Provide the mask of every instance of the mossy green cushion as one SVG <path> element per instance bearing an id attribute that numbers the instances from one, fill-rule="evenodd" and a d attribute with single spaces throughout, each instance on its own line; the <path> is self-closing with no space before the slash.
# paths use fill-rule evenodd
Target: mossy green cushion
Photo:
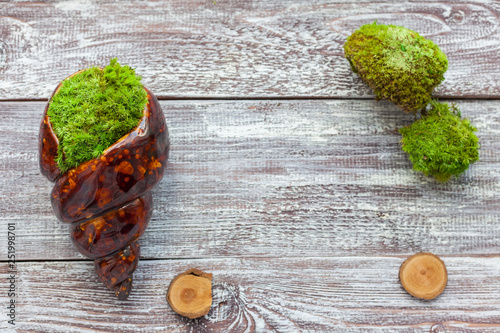
<path id="1" fill-rule="evenodd" d="M 430 100 L 433 89 L 443 81 L 448 65 L 447 57 L 433 42 L 406 28 L 392 25 L 381 25 L 376 23 L 364 25 L 350 36 L 344 46 L 344 51 L 353 71 L 359 74 L 362 79 L 373 89 L 377 99 L 386 99 L 403 108 L 404 111 L 414 113 L 426 107 Z"/>
<path id="2" fill-rule="evenodd" d="M 147 94 L 140 83 L 141 77 L 135 75 L 135 71 L 127 66 L 121 66 L 116 59 L 112 59 L 109 65 L 102 69 L 94 67 L 81 72 L 63 81 L 59 90 L 52 98 L 47 112 L 54 131 L 59 141 L 58 153 L 56 161 L 62 173 L 88 160 L 99 157 L 106 149 L 137 126 L 143 115 L 143 111 L 147 102 Z"/>
<path id="3" fill-rule="evenodd" d="M 427 114 L 409 126 L 400 129 L 400 132 L 403 136 L 402 141 L 402 149 L 408 153 L 414 169 L 422 172 L 427 175 L 432 175 L 439 181 L 445 182 L 453 175 L 457 175 L 467 170 L 469 164 L 476 162 L 479 158 L 479 144 L 478 139 L 474 133 L 475 129 L 468 119 L 461 119 L 461 114 L 456 106 L 432 101 L 430 109 Z"/>

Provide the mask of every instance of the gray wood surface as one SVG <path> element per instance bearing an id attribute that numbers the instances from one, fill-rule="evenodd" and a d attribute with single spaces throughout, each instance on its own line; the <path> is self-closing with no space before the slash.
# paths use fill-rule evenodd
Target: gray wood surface
<path id="1" fill-rule="evenodd" d="M 193 260 L 143 260 L 135 273 L 135 289 L 127 301 L 119 301 L 109 295 L 109 290 L 96 281 L 96 275 L 91 262 L 41 262 L 23 263 L 19 265 L 21 279 L 18 285 L 21 292 L 18 316 L 20 321 L 17 332 L 55 332 L 66 333 L 115 332 L 119 333 L 184 332 L 295 332 L 299 331 L 348 333 L 353 332 L 498 332 L 500 304 L 500 258 L 443 257 L 449 272 L 449 283 L 444 293 L 431 303 L 414 299 L 404 291 L 397 280 L 398 270 L 404 258 L 356 257 L 269 259 L 234 258 Z M 168 284 L 176 275 L 192 266 L 214 273 L 212 310 L 204 318 L 190 321 L 174 313 L 167 304 L 166 295 Z M 0 294 L 6 295 L 5 284 L 0 283 Z M 4 320 L 0 325 L 0 330 L 6 327 Z"/>
<path id="2" fill-rule="evenodd" d="M 411 164 L 399 145 L 400 135 L 396 129 L 412 122 L 415 117 L 403 113 L 389 103 L 370 100 L 296 100 L 290 101 L 161 101 L 171 135 L 171 152 L 166 176 L 154 190 L 155 209 L 152 220 L 142 238 L 142 256 L 148 258 L 279 257 L 365 255 L 407 255 L 422 250 L 445 254 L 485 254 L 500 253 L 500 203 L 497 190 L 500 179 L 500 101 L 457 101 L 463 112 L 477 126 L 482 145 L 480 159 L 466 174 L 446 184 L 438 184 L 433 179 L 412 171 Z M 15 221 L 23 242 L 17 253 L 24 260 L 72 259 L 83 258 L 72 245 L 68 235 L 68 225 L 56 220 L 50 204 L 51 183 L 39 174 L 36 143 L 40 116 L 45 104 L 40 102 L 0 102 L 0 143 L 2 147 L 0 177 L 3 200 L 0 219 L 4 222 Z M 16 128 L 18 140 L 12 140 L 12 128 Z"/>
<path id="3" fill-rule="evenodd" d="M 437 95 L 451 97 L 485 97 L 498 96 L 500 92 L 500 36 L 498 32 L 500 4 L 497 0 L 455 1 L 434 2 L 430 1 L 405 2 L 395 1 L 262 0 L 218 0 L 214 6 L 213 0 L 121 1 L 69 0 L 71 1 L 0 2 L 0 99 L 47 98 L 58 82 L 79 69 L 104 64 L 113 56 L 137 69 L 150 89 L 159 96 L 180 98 L 263 97 L 372 97 L 371 92 L 351 70 L 343 56 L 342 46 L 347 36 L 361 25 L 376 20 L 380 23 L 404 25 L 434 40 L 448 56 L 450 64 L 444 83 L 438 89 Z"/>
<path id="4" fill-rule="evenodd" d="M 15 223 L 17 266 L 17 327 L 6 324 L 8 282 L 0 282 L 0 332 L 428 332 L 500 332 L 500 66 L 500 1 L 437 1 L 217 0 L 122 1 L 114 0 L 53 0 L 36 2 L 0 1 L 0 278 L 7 276 L 7 223 Z M 141 255 L 130 300 L 120 301 L 98 281 L 92 262 L 79 255 L 71 243 L 67 225 L 55 220 L 49 198 L 52 185 L 39 174 L 37 150 L 38 126 L 47 98 L 60 80 L 79 69 L 94 65 L 102 66 L 113 56 L 137 69 L 145 85 L 159 96 L 171 134 L 172 149 L 165 178 L 154 190 L 155 208 L 151 222 L 141 239 Z M 415 120 L 387 102 L 374 102 L 372 93 L 350 69 L 341 49 L 346 37 L 360 25 L 375 21 L 403 25 L 433 39 L 449 57 L 449 69 L 435 96 L 456 102 L 477 128 L 481 143 L 480 160 L 463 175 L 444 185 L 415 172 L 400 146 L 397 129 Z M 206 317 L 190 321 L 173 313 L 164 300 L 170 279 L 189 268 L 198 268 L 214 274 L 213 308 Z M 427 302 L 410 297 L 398 283 L 398 268 L 407 256 L 427 250 L 443 257 L 449 272 L 448 288 L 435 301 Z"/>

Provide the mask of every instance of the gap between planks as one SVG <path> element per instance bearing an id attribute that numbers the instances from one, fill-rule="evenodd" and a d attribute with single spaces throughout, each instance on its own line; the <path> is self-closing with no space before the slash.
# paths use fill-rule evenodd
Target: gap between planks
<path id="1" fill-rule="evenodd" d="M 250 101 L 263 100 L 270 101 L 275 100 L 279 101 L 288 100 L 320 100 L 351 100 L 356 101 L 375 100 L 375 97 L 362 97 L 364 96 L 356 97 L 349 97 L 335 96 L 327 97 L 305 96 L 281 96 L 271 97 L 261 96 L 256 97 L 250 96 L 238 97 L 230 96 L 232 97 L 208 96 L 204 97 L 172 96 L 173 97 L 165 96 L 155 96 L 160 101 L 206 101 L 204 100 L 213 101 Z M 433 96 L 433 99 L 454 101 L 458 100 L 475 101 L 473 100 L 484 101 L 496 101 L 500 100 L 500 95 L 498 96 L 451 96 Z M 48 102 L 48 99 L 41 98 L 41 99 L 22 99 L 0 99 L 0 103 L 7 102 Z"/>
<path id="2" fill-rule="evenodd" d="M 346 259 L 350 258 L 357 259 L 406 259 L 413 254 L 409 254 L 407 255 L 391 255 L 369 256 L 330 256 L 326 257 L 314 256 L 308 256 L 300 257 L 302 256 L 280 257 L 263 257 L 251 256 L 247 257 L 241 256 L 228 256 L 212 258 L 202 257 L 192 257 L 152 258 L 140 258 L 140 261 L 188 261 L 192 260 L 197 261 L 210 261 L 215 259 L 220 260 L 231 259 L 254 260 L 267 260 L 275 258 L 280 258 L 284 260 L 307 260 L 305 259 L 316 260 L 328 259 L 335 260 Z M 482 259 L 500 258 L 500 253 L 496 254 L 479 254 L 459 255 L 447 254 L 443 255 L 437 254 L 436 255 L 443 258 L 466 258 L 470 259 L 475 258 Z M 38 259 L 16 260 L 16 263 L 29 263 L 31 262 L 38 263 L 51 262 L 49 263 L 66 262 L 92 262 L 95 260 L 89 259 L 72 258 L 72 259 L 39 260 Z M 5 263 L 9 261 L 1 259 L 0 263 Z"/>

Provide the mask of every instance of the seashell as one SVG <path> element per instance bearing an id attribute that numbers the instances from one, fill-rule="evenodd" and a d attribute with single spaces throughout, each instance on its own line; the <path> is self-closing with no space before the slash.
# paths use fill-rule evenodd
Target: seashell
<path id="1" fill-rule="evenodd" d="M 51 195 L 51 203 L 56 216 L 61 222 L 71 223 L 71 237 L 76 248 L 85 256 L 94 260 L 96 271 L 101 281 L 109 288 L 114 290 L 119 299 L 127 299 L 132 286 L 132 276 L 138 264 L 140 253 L 139 239 L 146 228 L 152 214 L 153 204 L 151 189 L 162 179 L 168 158 L 170 142 L 168 130 L 162 110 L 156 97 L 146 88 L 148 102 L 145 107 L 144 114 L 137 127 L 106 149 L 100 157 L 85 162 L 62 174 L 55 161 L 58 147 L 58 139 L 53 131 L 47 112 L 51 100 L 61 86 L 62 81 L 55 90 L 46 106 L 41 123 L 39 135 L 39 160 L 41 173 L 51 181 L 55 182 Z"/>

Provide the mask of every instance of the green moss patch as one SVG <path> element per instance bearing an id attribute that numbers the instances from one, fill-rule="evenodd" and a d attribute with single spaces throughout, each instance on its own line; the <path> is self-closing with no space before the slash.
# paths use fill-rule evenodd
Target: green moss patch
<path id="1" fill-rule="evenodd" d="M 104 70 L 94 67 L 88 69 L 65 80 L 57 93 L 53 96 L 47 112 L 54 131 L 59 141 L 58 153 L 56 161 L 62 173 L 88 160 L 99 157 L 106 149 L 137 126 L 143 115 L 143 111 L 147 101 L 147 94 L 140 83 L 141 77 L 137 76 L 134 70 L 127 66 L 121 66 L 115 57 Z"/>
<path id="2" fill-rule="evenodd" d="M 400 26 L 388 25 L 380 25 L 375 22 L 364 25 L 350 36 L 344 46 L 345 54 L 354 72 L 358 73 L 363 80 L 373 89 L 377 99 L 386 99 L 401 107 L 407 112 L 416 112 L 426 107 L 430 100 L 433 89 L 443 81 L 448 65 L 446 55 L 431 41 L 422 37 L 418 33 Z"/>
<path id="3" fill-rule="evenodd" d="M 478 139 L 474 133 L 477 130 L 471 124 L 468 119 L 461 119 L 461 114 L 456 106 L 432 101 L 430 109 L 422 118 L 416 121 L 411 125 L 401 129 L 400 132 L 403 136 L 402 141 L 402 149 L 408 153 L 414 169 L 422 172 L 427 175 L 431 175 L 441 182 L 447 181 L 451 176 L 460 174 L 468 169 L 469 164 L 476 162 L 479 158 L 479 154 L 478 150 L 480 147 Z"/>

